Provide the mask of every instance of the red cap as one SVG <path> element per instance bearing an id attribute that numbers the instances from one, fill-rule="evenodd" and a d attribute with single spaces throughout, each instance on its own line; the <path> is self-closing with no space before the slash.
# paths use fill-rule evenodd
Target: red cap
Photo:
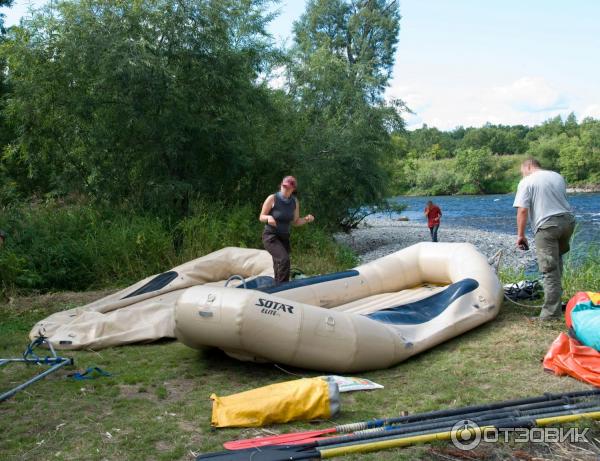
<path id="1" fill-rule="evenodd" d="M 290 187 L 296 189 L 297 185 L 296 179 L 292 176 L 287 176 L 285 177 L 284 177 L 281 184 L 284 186 Z"/>

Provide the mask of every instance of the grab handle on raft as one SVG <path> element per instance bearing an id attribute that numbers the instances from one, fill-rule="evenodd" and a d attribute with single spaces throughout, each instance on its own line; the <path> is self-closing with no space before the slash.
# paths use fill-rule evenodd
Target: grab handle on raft
<path id="1" fill-rule="evenodd" d="M 229 283 L 233 280 L 241 280 L 242 283 L 245 290 L 247 288 L 246 281 L 241 275 L 232 275 L 226 281 L 224 286 L 227 287 Z"/>

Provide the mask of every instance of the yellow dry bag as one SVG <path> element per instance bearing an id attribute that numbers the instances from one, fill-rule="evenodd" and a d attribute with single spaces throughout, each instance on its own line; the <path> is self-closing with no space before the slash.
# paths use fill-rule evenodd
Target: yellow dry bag
<path id="1" fill-rule="evenodd" d="M 213 393 L 210 398 L 213 402 L 211 425 L 215 427 L 256 427 L 276 423 L 282 423 L 298 420 L 327 419 L 334 417 L 339 411 L 340 407 L 339 389 L 336 383 L 330 383 L 320 378 L 311 378 L 290 381 L 279 383 L 224 397 L 219 397 Z"/>

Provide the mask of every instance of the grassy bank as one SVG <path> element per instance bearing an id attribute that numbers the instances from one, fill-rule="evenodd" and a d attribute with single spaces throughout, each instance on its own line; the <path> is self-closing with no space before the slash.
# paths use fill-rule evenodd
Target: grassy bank
<path id="1" fill-rule="evenodd" d="M 176 342 L 122 347 L 95 352 L 72 352 L 79 370 L 95 364 L 114 374 L 108 378 L 79 382 L 65 378 L 68 370 L 60 371 L 0 405 L 0 428 L 4 441 L 0 444 L 0 459 L 192 460 L 195 453 L 218 450 L 224 441 L 265 432 L 259 429 L 211 430 L 209 396 L 213 391 L 220 396 L 295 378 L 272 366 L 241 363 L 214 349 L 200 352 Z M 350 422 L 398 414 L 586 388 L 571 378 L 557 378 L 544 372 L 539 363 L 553 339 L 565 327 L 559 323 L 539 325 L 526 321 L 530 311 L 506 304 L 497 320 L 392 368 L 361 374 L 386 386 L 382 391 L 343 394 L 342 413 L 335 423 Z M 100 294 L 18 298 L 0 307 L 3 321 L 0 327 L 0 355 L 16 356 L 24 349 L 26 334 L 33 323 L 52 311 L 83 303 Z M 506 459 L 513 454 L 517 459 L 529 459 L 536 454 L 546 457 L 570 447 L 499 445 L 479 448 L 469 459 Z M 450 445 L 442 443 L 366 455 L 359 459 L 452 459 Z M 24 380 L 36 371 L 16 364 L 2 372 L 0 387 L 4 389 Z M 331 421 L 311 425 L 302 422 L 266 428 L 268 431 L 281 432 L 331 426 Z M 319 374 L 305 370 L 289 370 L 305 377 Z M 529 457 L 518 458 L 518 451 L 530 451 Z M 581 459 L 571 447 L 572 459 Z"/>
<path id="2" fill-rule="evenodd" d="M 117 210 L 82 204 L 65 205 L 51 202 L 46 204 L 35 204 L 5 209 L 0 214 L 0 228 L 8 232 L 7 242 L 0 252 L 0 288 L 6 292 L 74 290 L 79 291 L 128 285 L 154 273 L 160 273 L 182 263 L 227 246 L 262 248 L 261 235 L 263 225 L 257 221 L 258 211 L 249 205 L 229 206 L 218 203 L 196 202 L 190 215 L 178 220 L 134 213 L 129 210 Z M 320 273 L 354 265 L 356 259 L 349 251 L 334 243 L 329 233 L 316 224 L 296 229 L 292 237 L 293 265 L 307 273 Z"/>
<path id="3" fill-rule="evenodd" d="M 270 364 L 259 365 L 239 362 L 216 350 L 195 351 L 173 341 L 115 348 L 98 352 L 80 351 L 64 354 L 74 357 L 77 370 L 96 364 L 114 375 L 91 381 L 76 382 L 65 377 L 68 370 L 59 372 L 36 384 L 0 406 L 0 430 L 3 434 L 0 459 L 23 460 L 45 458 L 103 460 L 192 460 L 197 453 L 218 450 L 225 440 L 268 433 L 328 427 L 332 422 L 285 424 L 262 429 L 235 429 L 215 430 L 210 428 L 210 393 L 225 395 L 295 378 Z M 560 392 L 588 388 L 572 378 L 559 378 L 543 372 L 540 361 L 551 343 L 564 328 L 563 322 L 531 323 L 527 318 L 538 311 L 506 303 L 496 320 L 392 368 L 360 374 L 386 386 L 382 391 L 343 394 L 342 413 L 335 423 L 346 423 L 373 418 L 398 415 L 403 411 L 416 412 L 535 395 L 545 392 Z M 595 459 L 600 452 L 595 446 L 575 447 L 564 444 L 502 444 L 480 447 L 473 452 L 457 454 L 450 444 L 440 443 L 346 458 L 375 460 L 424 459 Z M 31 325 L 52 312 L 88 302 L 108 293 L 63 293 L 14 298 L 0 305 L 0 356 L 18 356 L 24 348 Z M 598 286 L 598 263 L 591 259 L 584 273 L 596 277 L 592 279 L 578 279 L 583 271 L 566 272 L 568 296 L 576 289 L 592 289 Z M 36 370 L 12 364 L 0 376 L 0 389 L 6 389 L 30 377 Z M 318 376 L 317 372 L 289 369 L 294 373 L 304 376 Z M 600 434 L 599 423 L 588 423 L 597 438 Z M 333 270 L 333 266 L 322 266 L 324 270 Z"/>

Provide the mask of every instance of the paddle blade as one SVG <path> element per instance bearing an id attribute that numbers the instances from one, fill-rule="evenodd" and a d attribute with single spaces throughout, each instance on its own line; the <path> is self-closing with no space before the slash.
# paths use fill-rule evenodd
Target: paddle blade
<path id="1" fill-rule="evenodd" d="M 320 459 L 320 452 L 309 447 L 295 446 L 277 446 L 275 447 L 266 447 L 259 449 L 249 449 L 234 451 L 225 451 L 214 453 L 210 453 L 199 455 L 195 461 L 211 460 L 209 461 L 275 461 L 288 460 L 292 461 L 297 460 L 311 460 Z"/>
<path id="2" fill-rule="evenodd" d="M 232 450 L 236 450 L 259 447 L 270 445 L 301 444 L 310 442 L 323 435 L 337 432 L 335 428 L 329 428 L 327 429 L 301 432 L 254 438 L 237 440 L 225 442 L 223 445 L 226 449 Z"/>

